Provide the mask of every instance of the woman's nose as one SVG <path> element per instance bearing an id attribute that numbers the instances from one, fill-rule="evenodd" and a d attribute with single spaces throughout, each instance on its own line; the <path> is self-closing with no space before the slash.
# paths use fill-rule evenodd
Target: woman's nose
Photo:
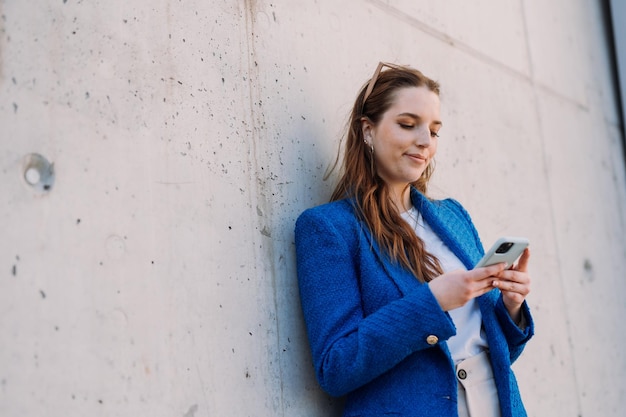
<path id="1" fill-rule="evenodd" d="M 416 142 L 418 146 L 422 147 L 426 147 L 430 146 L 431 142 L 431 139 L 430 130 L 427 126 L 423 126 L 417 129 L 416 130 Z"/>

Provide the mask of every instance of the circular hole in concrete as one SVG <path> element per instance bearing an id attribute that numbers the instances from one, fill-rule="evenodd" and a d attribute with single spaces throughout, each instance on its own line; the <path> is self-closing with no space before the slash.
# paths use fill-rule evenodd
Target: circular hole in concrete
<path id="1" fill-rule="evenodd" d="M 50 191 L 54 183 L 55 176 L 53 166 L 47 159 L 40 155 L 35 153 L 24 156 L 23 165 L 23 177 L 27 184 L 34 189 L 40 192 L 46 192 Z"/>

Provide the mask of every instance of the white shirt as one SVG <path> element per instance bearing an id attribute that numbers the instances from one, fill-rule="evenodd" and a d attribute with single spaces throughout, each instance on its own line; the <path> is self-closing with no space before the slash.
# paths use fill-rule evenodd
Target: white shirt
<path id="1" fill-rule="evenodd" d="M 461 307 L 448 311 L 456 327 L 457 334 L 451 337 L 447 342 L 454 363 L 460 362 L 485 350 L 488 346 L 485 333 L 482 327 L 482 317 L 477 300 L 473 299 Z M 409 211 L 402 213 L 403 219 L 413 227 L 417 235 L 424 243 L 426 251 L 438 259 L 444 273 L 459 269 L 468 270 L 458 258 L 435 233 L 423 218 L 416 208 L 412 207 Z"/>

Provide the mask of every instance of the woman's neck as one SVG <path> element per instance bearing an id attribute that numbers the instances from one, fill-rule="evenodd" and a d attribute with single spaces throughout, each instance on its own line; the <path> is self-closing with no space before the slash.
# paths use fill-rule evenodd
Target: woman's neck
<path id="1" fill-rule="evenodd" d="M 400 213 L 407 211 L 412 207 L 410 196 L 411 187 L 407 184 L 402 186 L 390 187 L 389 192 L 390 197 L 391 201 L 395 204 L 398 209 Z"/>

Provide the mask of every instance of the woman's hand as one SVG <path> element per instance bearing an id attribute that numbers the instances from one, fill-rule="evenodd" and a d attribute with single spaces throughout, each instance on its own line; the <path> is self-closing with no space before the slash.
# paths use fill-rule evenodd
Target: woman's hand
<path id="1" fill-rule="evenodd" d="M 521 306 L 530 291 L 530 285 L 531 281 L 527 271 L 530 252 L 528 248 L 523 252 L 517 265 L 507 270 L 505 270 L 497 274 L 497 279 L 493 282 L 493 286 L 499 288 L 502 293 L 504 304 L 514 322 L 519 323 L 521 319 Z"/>
<path id="2" fill-rule="evenodd" d="M 463 306 L 470 300 L 486 293 L 494 288 L 494 283 L 498 281 L 503 273 L 506 273 L 504 262 L 486 267 L 478 268 L 469 271 L 463 270 L 452 271 L 444 274 L 429 282 L 428 284 L 431 291 L 444 311 L 448 311 Z"/>

